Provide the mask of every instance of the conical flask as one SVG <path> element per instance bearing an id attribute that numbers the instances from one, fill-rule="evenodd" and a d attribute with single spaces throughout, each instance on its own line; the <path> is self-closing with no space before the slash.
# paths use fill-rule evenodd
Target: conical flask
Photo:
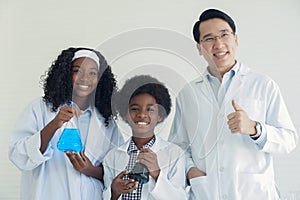
<path id="1" fill-rule="evenodd" d="M 57 144 L 57 148 L 61 151 L 65 152 L 67 151 L 74 152 L 78 152 L 78 153 L 83 149 L 80 135 L 78 116 L 75 114 L 75 109 L 78 109 L 78 106 L 76 104 L 72 103 L 68 103 L 69 106 L 70 104 L 73 108 L 73 117 L 67 122 L 65 127 L 61 135 Z"/>
<path id="2" fill-rule="evenodd" d="M 148 169 L 144 164 L 137 162 L 136 161 L 134 168 L 129 172 L 128 177 L 132 179 L 134 179 L 140 183 L 140 184 L 144 184 L 148 182 L 149 180 L 149 175 L 150 173 Z"/>

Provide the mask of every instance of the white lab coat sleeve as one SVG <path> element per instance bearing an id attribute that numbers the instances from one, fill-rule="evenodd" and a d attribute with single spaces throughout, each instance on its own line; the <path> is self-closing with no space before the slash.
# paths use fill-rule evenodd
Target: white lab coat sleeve
<path id="1" fill-rule="evenodd" d="M 30 170 L 35 168 L 47 160 L 51 158 L 53 151 L 50 144 L 46 150 L 43 155 L 39 150 L 41 144 L 40 131 L 43 126 L 42 118 L 43 112 L 41 108 L 42 106 L 40 101 L 35 101 L 29 105 L 21 114 L 12 133 L 10 140 L 9 151 L 9 159 L 21 170 Z"/>
<path id="2" fill-rule="evenodd" d="M 262 150 L 269 153 L 290 153 L 297 146 L 298 136 L 294 126 L 290 117 L 286 106 L 284 102 L 283 98 L 277 85 L 274 81 L 270 81 L 269 85 L 267 90 L 269 94 L 267 95 L 269 100 L 267 106 L 267 110 L 265 123 L 261 123 L 263 131 L 265 130 L 267 134 L 267 139 L 265 144 Z"/>
<path id="3" fill-rule="evenodd" d="M 115 159 L 116 149 L 114 148 L 107 154 L 103 160 L 103 170 L 104 174 L 103 177 L 104 185 L 103 196 L 103 200 L 107 200 L 111 199 L 111 185 L 113 180 L 116 176 L 117 170 L 113 163 L 115 163 Z M 121 194 L 120 197 L 117 199 L 121 199 Z"/>
<path id="4" fill-rule="evenodd" d="M 183 200 L 187 199 L 187 194 L 185 190 L 185 175 L 184 171 L 185 165 L 185 158 L 184 156 L 180 156 L 178 159 L 171 168 L 168 174 L 164 174 L 163 170 L 161 170 L 160 174 L 154 187 L 150 194 L 155 200 L 161 200 L 178 199 Z M 149 180 L 155 182 L 153 181 L 155 180 L 151 179 Z M 181 153 L 177 154 L 181 155 Z"/>
<path id="5" fill-rule="evenodd" d="M 113 174 L 111 170 L 113 170 L 110 167 L 109 168 L 105 162 L 104 164 L 105 160 L 103 163 L 104 176 L 103 179 L 104 183 L 103 198 L 104 200 L 112 198 L 111 197 L 111 188 L 112 180 L 114 179 Z"/>
<path id="6" fill-rule="evenodd" d="M 187 174 L 188 170 L 192 167 L 195 167 L 195 165 L 192 158 L 190 145 L 188 133 L 185 126 L 186 125 L 183 121 L 183 114 L 181 108 L 182 104 L 181 103 L 181 99 L 180 93 L 178 97 L 176 100 L 176 109 L 171 128 L 169 136 L 168 141 L 178 145 L 180 147 L 185 151 L 186 161 L 186 165 L 185 170 Z"/>
<path id="7" fill-rule="evenodd" d="M 262 129 L 261 132 L 260 136 L 256 139 L 255 140 L 252 138 L 255 143 L 260 151 L 261 150 L 262 150 L 267 140 L 267 136 L 266 132 L 265 127 L 260 128 Z"/>

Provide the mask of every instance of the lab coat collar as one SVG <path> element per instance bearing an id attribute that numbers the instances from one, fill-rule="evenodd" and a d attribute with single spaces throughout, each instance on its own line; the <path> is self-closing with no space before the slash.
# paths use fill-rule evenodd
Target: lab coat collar
<path id="1" fill-rule="evenodd" d="M 132 138 L 131 136 L 131 140 L 128 147 L 127 152 L 129 156 L 131 152 L 134 151 L 138 151 L 138 148 L 134 142 Z M 146 144 L 144 144 L 142 148 L 151 148 L 155 142 L 156 140 L 156 136 L 154 135 L 150 141 Z"/>
<path id="2" fill-rule="evenodd" d="M 224 106 L 224 102 L 226 106 L 226 102 L 227 103 L 232 100 L 235 95 L 239 90 L 242 87 L 243 83 L 244 76 L 246 76 L 250 70 L 249 68 L 241 63 L 236 63 L 236 65 L 238 65 L 236 69 L 236 73 L 232 80 L 232 81 L 229 87 L 227 92 L 226 93 L 225 98 L 222 105 Z"/>
<path id="3" fill-rule="evenodd" d="M 243 80 L 244 76 L 245 76 L 249 73 L 250 69 L 245 65 L 237 61 L 235 65 L 235 75 L 233 78 L 232 82 L 229 87 L 227 93 L 227 95 L 225 95 L 225 101 L 222 102 L 220 111 L 224 112 L 223 111 L 224 108 L 222 108 L 228 101 L 232 100 L 233 97 L 236 93 L 241 87 Z M 188 84 L 195 85 L 191 88 L 197 87 L 195 88 L 201 87 L 202 89 L 198 90 L 202 92 L 205 97 L 207 97 L 207 100 L 218 107 L 220 107 L 219 106 L 215 98 L 211 98 L 215 95 L 214 94 L 210 86 L 210 84 L 206 76 L 208 75 L 208 70 L 206 70 L 203 75 L 202 75 L 190 83 Z"/>
<path id="4" fill-rule="evenodd" d="M 234 70 L 236 76 L 237 72 L 238 73 L 241 75 L 246 75 L 249 71 L 250 69 L 246 66 L 240 62 L 237 61 L 233 68 L 231 69 Z M 194 83 L 199 83 L 204 81 L 204 77 L 211 76 L 213 76 L 209 73 L 208 68 L 207 68 L 201 76 L 194 80 L 196 82 Z"/>
<path id="5" fill-rule="evenodd" d="M 150 149 L 155 152 L 159 152 L 158 151 L 167 147 L 169 143 L 161 138 L 160 136 L 156 135 L 156 139 L 154 144 L 153 145 Z M 129 144 L 130 144 L 131 140 L 131 138 L 129 138 L 126 142 L 119 147 L 118 146 L 118 150 L 125 152 L 127 152 Z"/>
<path id="6" fill-rule="evenodd" d="M 250 70 L 250 68 L 242 63 L 237 61 L 237 62 L 234 68 L 237 70 L 235 70 L 236 74 L 242 75 L 243 76 L 248 74 Z"/>
<path id="7" fill-rule="evenodd" d="M 200 76 L 193 81 L 196 83 L 202 83 L 204 80 L 204 76 L 202 75 Z"/>

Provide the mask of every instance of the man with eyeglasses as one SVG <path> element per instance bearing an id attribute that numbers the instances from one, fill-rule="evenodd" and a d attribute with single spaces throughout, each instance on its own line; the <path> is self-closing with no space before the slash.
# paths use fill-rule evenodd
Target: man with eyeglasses
<path id="1" fill-rule="evenodd" d="M 176 111 L 170 135 L 169 140 L 178 144 L 186 151 L 187 161 L 186 171 L 188 181 L 190 185 L 190 199 L 206 199 L 210 200 L 221 199 L 252 200 L 279 199 L 279 193 L 275 185 L 272 153 L 290 153 L 296 146 L 298 138 L 295 128 L 291 120 L 278 86 L 273 80 L 266 76 L 253 71 L 245 65 L 235 59 L 238 42 L 235 24 L 231 17 L 219 10 L 209 9 L 203 12 L 194 26 L 193 33 L 199 53 L 204 57 L 209 65 L 203 75 L 190 83 L 179 92 L 176 102 Z"/>

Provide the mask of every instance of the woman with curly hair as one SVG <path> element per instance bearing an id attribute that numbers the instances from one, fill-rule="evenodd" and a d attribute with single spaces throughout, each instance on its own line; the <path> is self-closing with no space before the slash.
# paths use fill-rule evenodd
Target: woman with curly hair
<path id="1" fill-rule="evenodd" d="M 103 176 L 102 159 L 111 148 L 122 143 L 123 139 L 114 120 L 115 115 L 113 114 L 111 106 L 111 98 L 116 89 L 116 82 L 113 74 L 105 59 L 98 51 L 86 48 L 69 48 L 62 51 L 58 58 L 53 62 L 46 75 L 42 77 L 44 93 L 44 96 L 32 102 L 24 111 L 21 115 L 12 134 L 9 149 L 9 158 L 22 172 L 21 199 L 26 200 L 51 200 L 55 199 L 72 200 L 98 200 L 102 198 L 103 183 L 102 184 Z M 65 153 L 58 149 L 57 144 L 68 121 L 72 119 L 76 115 L 78 118 L 81 141 L 83 145 L 83 150 L 79 152 L 65 151 Z"/>

